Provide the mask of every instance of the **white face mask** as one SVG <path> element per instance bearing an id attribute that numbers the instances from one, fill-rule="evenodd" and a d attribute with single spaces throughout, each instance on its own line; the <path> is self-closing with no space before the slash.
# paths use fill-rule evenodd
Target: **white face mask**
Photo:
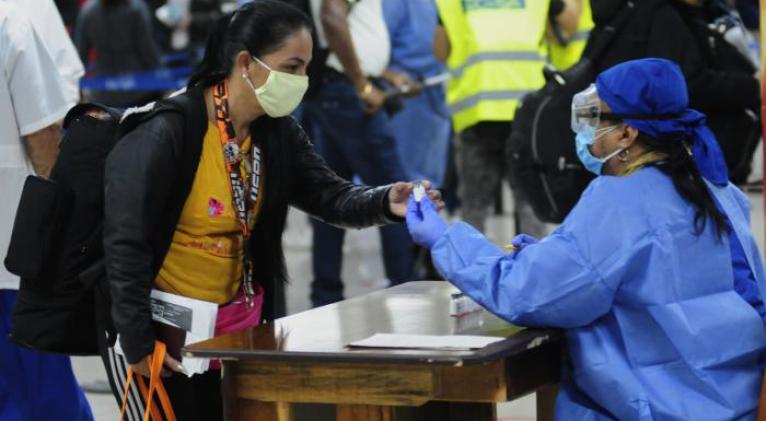
<path id="1" fill-rule="evenodd" d="M 275 71 L 256 57 L 252 57 L 254 61 L 260 64 L 270 72 L 266 82 L 261 86 L 256 88 L 248 76 L 247 72 L 243 72 L 242 76 L 253 90 L 261 106 L 268 116 L 275 118 L 287 116 L 293 112 L 300 103 L 308 88 L 309 81 L 307 76 L 295 75 L 283 72 Z"/>

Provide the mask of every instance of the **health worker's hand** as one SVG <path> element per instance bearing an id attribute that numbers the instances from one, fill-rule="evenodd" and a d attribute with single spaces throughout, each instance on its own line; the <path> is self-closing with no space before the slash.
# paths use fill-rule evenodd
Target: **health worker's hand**
<path id="1" fill-rule="evenodd" d="M 523 250 L 526 246 L 537 243 L 539 240 L 536 238 L 527 234 L 519 234 L 512 240 L 511 245 L 516 248 L 513 253 L 514 256 Z"/>
<path id="2" fill-rule="evenodd" d="M 393 184 L 389 192 L 389 209 L 391 213 L 401 218 L 406 218 L 408 200 L 414 189 L 415 185 L 414 183 L 396 182 L 398 183 Z M 431 189 L 432 185 L 429 181 L 422 181 L 421 183 L 425 189 L 428 195 L 434 203 L 437 209 L 440 210 L 444 208 L 445 204 L 442 199 L 442 195 L 440 191 Z"/>
<path id="3" fill-rule="evenodd" d="M 428 197 L 423 197 L 420 203 L 416 202 L 413 195 L 408 200 L 406 221 L 409 231 L 415 243 L 430 250 L 440 237 L 442 237 L 447 230 L 448 226 L 444 219 L 440 216 L 432 200 Z"/>

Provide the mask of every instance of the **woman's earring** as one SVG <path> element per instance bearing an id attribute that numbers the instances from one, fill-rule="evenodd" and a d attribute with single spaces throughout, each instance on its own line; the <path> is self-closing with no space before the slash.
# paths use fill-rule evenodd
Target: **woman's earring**
<path id="1" fill-rule="evenodd" d="M 691 157 L 693 156 L 693 152 L 691 148 L 688 143 L 689 142 L 684 141 L 683 143 L 682 141 L 683 147 L 684 147 L 686 151 L 688 156 Z"/>
<path id="2" fill-rule="evenodd" d="M 629 151 L 629 149 L 624 149 L 617 155 L 619 160 L 624 163 L 628 161 Z"/>

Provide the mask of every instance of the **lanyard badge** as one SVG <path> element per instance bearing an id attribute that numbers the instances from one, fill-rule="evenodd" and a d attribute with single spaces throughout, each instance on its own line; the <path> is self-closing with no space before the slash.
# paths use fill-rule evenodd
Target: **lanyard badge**
<path id="1" fill-rule="evenodd" d="M 214 87 L 213 94 L 216 124 L 219 131 L 223 149 L 223 158 L 228 172 L 234 207 L 243 237 L 244 246 L 243 279 L 242 283 L 248 306 L 252 306 L 255 290 L 253 284 L 253 269 L 249 239 L 251 234 L 250 225 L 254 221 L 259 209 L 259 202 L 260 184 L 262 177 L 261 152 L 255 141 L 251 142 L 252 146 L 250 157 L 252 161 L 245 164 L 250 167 L 250 176 L 243 179 L 241 172 L 242 155 L 230 115 L 226 80 Z"/>
<path id="2" fill-rule="evenodd" d="M 238 162 L 240 155 L 240 150 L 239 145 L 235 142 L 227 142 L 223 144 L 224 157 L 227 163 L 232 164 Z"/>

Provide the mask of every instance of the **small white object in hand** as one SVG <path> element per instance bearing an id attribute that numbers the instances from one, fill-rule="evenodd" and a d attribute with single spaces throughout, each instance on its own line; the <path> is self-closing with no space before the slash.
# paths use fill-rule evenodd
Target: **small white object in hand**
<path id="1" fill-rule="evenodd" d="M 414 197 L 416 202 L 420 203 L 423 198 L 426 194 L 426 192 L 425 188 L 422 183 L 417 183 L 416 182 L 415 187 L 413 191 Z"/>

